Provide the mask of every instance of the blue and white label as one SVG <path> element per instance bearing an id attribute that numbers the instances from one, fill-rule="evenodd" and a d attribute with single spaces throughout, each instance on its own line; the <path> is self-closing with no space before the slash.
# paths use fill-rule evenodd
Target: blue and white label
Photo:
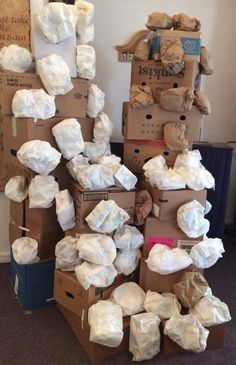
<path id="1" fill-rule="evenodd" d="M 196 56 L 200 55 L 201 44 L 201 40 L 198 38 L 185 37 L 181 37 L 180 39 L 184 50 L 184 53 L 187 55 L 196 55 Z M 161 37 L 159 36 L 157 36 L 153 38 L 152 45 L 152 52 L 153 54 L 160 53 L 161 43 Z"/>

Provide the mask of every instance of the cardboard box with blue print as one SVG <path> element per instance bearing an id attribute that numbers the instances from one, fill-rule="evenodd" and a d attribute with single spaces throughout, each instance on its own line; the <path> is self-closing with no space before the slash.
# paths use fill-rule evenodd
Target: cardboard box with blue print
<path id="1" fill-rule="evenodd" d="M 159 104 L 160 96 L 161 92 L 167 89 L 179 87 L 186 87 L 198 90 L 200 88 L 201 78 L 199 68 L 199 61 L 185 61 L 184 69 L 180 73 L 176 75 L 172 75 L 165 69 L 160 61 L 149 60 L 147 61 L 143 61 L 133 60 L 131 68 L 131 85 L 135 84 L 146 85 L 150 86 L 152 91 L 155 102 Z"/>
<path id="2" fill-rule="evenodd" d="M 146 107 L 138 109 L 133 108 L 130 103 L 124 101 L 123 106 L 122 120 L 123 124 L 123 134 L 126 139 L 143 140 L 157 140 L 163 138 L 163 128 L 165 123 L 170 122 L 177 122 L 186 125 L 186 139 L 190 141 L 197 141 L 200 139 L 202 115 L 198 109 L 194 105 L 190 113 L 180 113 L 167 111 L 163 109 L 156 103 Z"/>
<path id="3" fill-rule="evenodd" d="M 152 55 L 155 60 L 160 60 L 160 52 L 162 43 L 167 40 L 180 39 L 184 52 L 184 60 L 199 60 L 200 56 L 201 44 L 201 32 L 178 31 L 176 30 L 157 30 L 152 40 Z"/>
<path id="4" fill-rule="evenodd" d="M 69 189 L 74 201 L 76 216 L 76 225 L 73 231 L 78 231 L 78 233 L 83 230 L 87 228 L 87 224 L 85 219 L 91 212 L 95 207 L 101 200 L 114 200 L 118 206 L 126 210 L 130 217 L 130 219 L 127 223 L 132 225 L 134 217 L 135 195 L 135 190 L 129 191 L 122 188 L 113 186 L 105 189 L 93 190 L 93 191 L 85 189 L 77 182 L 71 181 Z"/>

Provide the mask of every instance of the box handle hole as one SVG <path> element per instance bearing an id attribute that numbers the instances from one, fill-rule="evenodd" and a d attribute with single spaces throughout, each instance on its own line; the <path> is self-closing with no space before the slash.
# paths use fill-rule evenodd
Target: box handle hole
<path id="1" fill-rule="evenodd" d="M 186 116 L 185 115 L 181 115 L 180 118 L 180 120 L 186 120 Z"/>
<path id="2" fill-rule="evenodd" d="M 13 149 L 10 150 L 11 155 L 15 156 L 16 158 L 17 154 L 17 151 Z"/>
<path id="3" fill-rule="evenodd" d="M 169 154 L 168 150 L 167 152 L 166 150 L 163 154 L 163 155 L 168 156 Z"/>
<path id="4" fill-rule="evenodd" d="M 150 120 L 151 118 L 152 120 L 152 115 L 151 114 L 147 114 L 146 117 L 146 119 Z"/>
<path id="5" fill-rule="evenodd" d="M 139 152 L 140 154 L 140 150 L 139 149 L 135 149 L 134 152 L 138 154 Z"/>
<path id="6" fill-rule="evenodd" d="M 75 298 L 73 294 L 67 291 L 65 293 L 67 297 L 72 298 L 70 299 L 74 299 Z"/>

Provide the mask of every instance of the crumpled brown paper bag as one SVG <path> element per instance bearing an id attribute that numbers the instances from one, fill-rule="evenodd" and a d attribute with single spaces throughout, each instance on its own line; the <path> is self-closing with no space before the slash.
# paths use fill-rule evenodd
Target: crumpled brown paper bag
<path id="1" fill-rule="evenodd" d="M 200 70 L 201 74 L 208 75 L 212 75 L 213 73 L 213 65 L 210 52 L 209 51 L 206 47 L 201 47 L 200 58 Z"/>
<path id="2" fill-rule="evenodd" d="M 194 100 L 193 104 L 196 105 L 196 106 L 202 114 L 208 115 L 211 113 L 211 109 L 210 102 L 208 98 L 203 92 L 199 91 L 195 91 L 194 96 Z"/>
<path id="3" fill-rule="evenodd" d="M 160 98 L 160 107 L 166 110 L 176 112 L 187 112 L 191 111 L 194 98 L 194 92 L 191 88 L 183 87 L 178 87 L 180 88 L 176 88 L 168 89 L 162 92 Z"/>
<path id="4" fill-rule="evenodd" d="M 195 305 L 196 302 L 203 297 L 208 288 L 208 283 L 200 272 L 190 272 L 186 271 L 181 277 L 181 281 L 175 284 L 174 284 L 173 288 L 174 292 L 181 303 L 184 307 L 189 308 L 190 308 Z"/>
<path id="5" fill-rule="evenodd" d="M 158 29 L 171 29 L 173 26 L 173 22 L 171 16 L 167 15 L 166 13 L 154 12 L 148 15 L 148 21 L 145 25 L 147 28 L 153 31 L 155 31 Z"/>
<path id="6" fill-rule="evenodd" d="M 152 210 L 152 198 L 150 194 L 147 190 L 136 191 L 135 207 L 134 212 L 134 223 L 137 225 L 143 225 L 145 222 L 145 220 L 148 216 Z"/>
<path id="7" fill-rule="evenodd" d="M 162 42 L 161 47 L 161 61 L 165 69 L 172 74 L 175 75 L 179 73 L 183 70 L 184 66 L 184 50 L 181 42 L 180 39 L 167 39 Z"/>
<path id="8" fill-rule="evenodd" d="M 201 27 L 201 24 L 199 20 L 195 18 L 191 18 L 185 14 L 183 13 L 179 13 L 181 14 L 174 15 L 172 18 L 173 22 L 173 26 L 175 30 L 186 31 L 200 31 Z"/>
<path id="9" fill-rule="evenodd" d="M 135 49 L 134 54 L 134 59 L 137 60 L 141 60 L 145 61 L 149 59 L 150 52 L 151 48 L 150 42 L 146 39 L 144 39 L 140 41 Z"/>
<path id="10" fill-rule="evenodd" d="M 170 150 L 173 151 L 182 151 L 187 148 L 188 148 L 188 141 L 185 137 L 186 128 L 185 124 L 181 123 L 173 122 L 168 122 L 164 124 L 163 132 L 164 130 L 164 139 L 165 143 Z"/>
<path id="11" fill-rule="evenodd" d="M 154 104 L 154 101 L 151 88 L 149 87 L 151 86 L 144 85 L 146 86 L 138 85 L 132 85 L 129 92 L 129 99 L 130 103 L 133 108 L 142 108 L 146 106 Z"/>

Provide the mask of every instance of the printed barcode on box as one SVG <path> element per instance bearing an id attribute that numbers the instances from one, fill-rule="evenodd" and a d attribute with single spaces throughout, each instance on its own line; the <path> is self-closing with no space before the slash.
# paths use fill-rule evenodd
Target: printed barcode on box
<path id="1" fill-rule="evenodd" d="M 95 201 L 108 200 L 108 193 L 96 193 L 92 194 L 90 193 L 88 194 L 83 194 L 83 200 L 86 201 Z"/>
<path id="2" fill-rule="evenodd" d="M 188 252 L 189 254 L 190 252 L 192 247 L 197 243 L 198 243 L 197 241 L 183 240 L 178 240 L 177 247 L 182 249 Z"/>

